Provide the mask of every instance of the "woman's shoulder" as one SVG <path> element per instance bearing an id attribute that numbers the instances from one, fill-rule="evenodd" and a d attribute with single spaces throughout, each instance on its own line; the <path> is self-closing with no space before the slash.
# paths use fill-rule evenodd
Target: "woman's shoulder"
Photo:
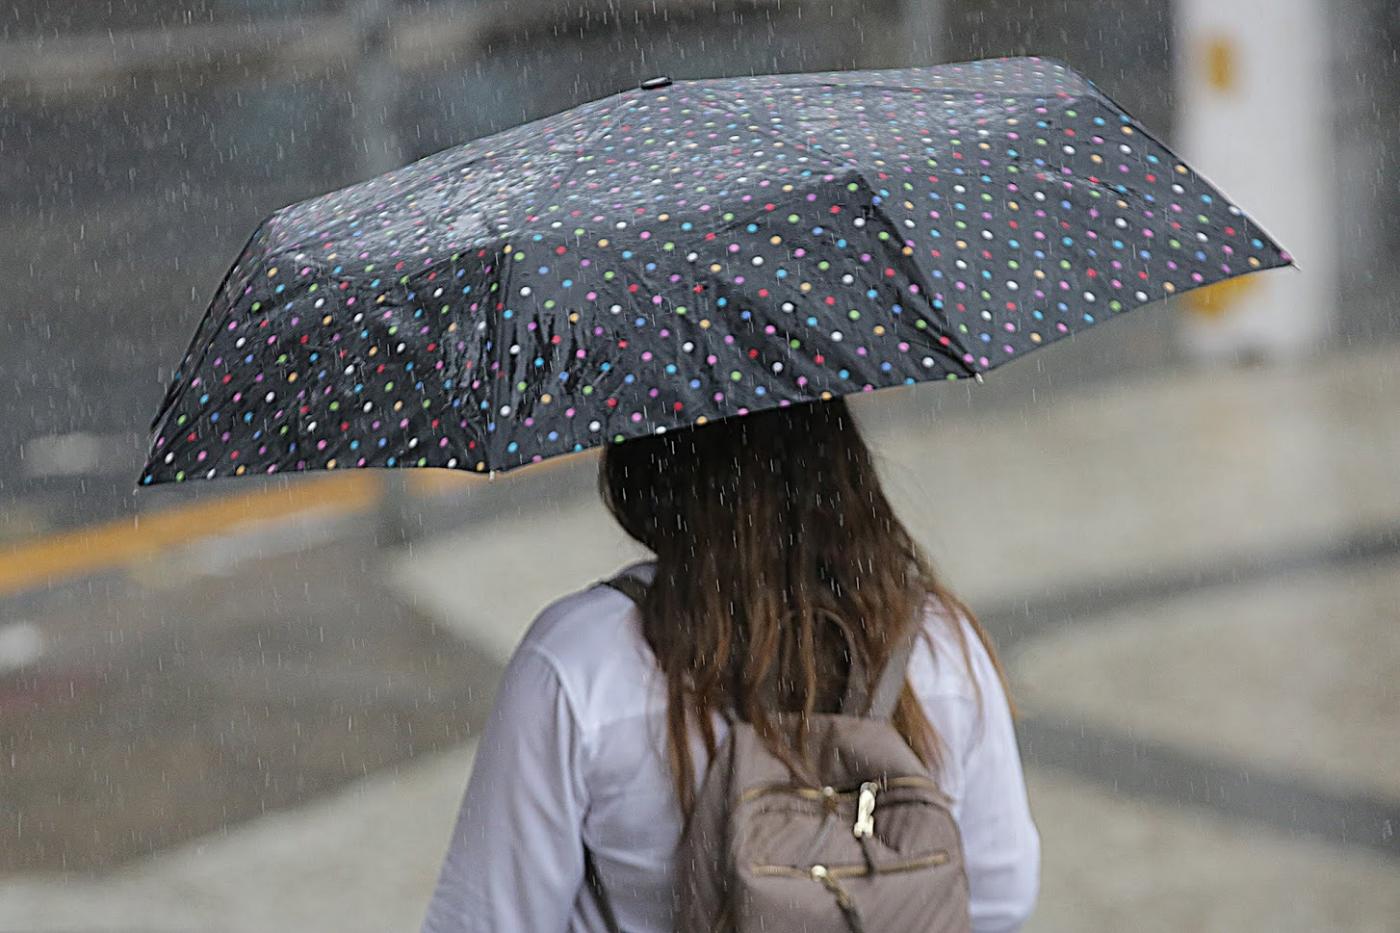
<path id="1" fill-rule="evenodd" d="M 1000 682 L 995 665 L 972 622 L 961 609 L 942 600 L 936 594 L 930 594 L 924 606 L 922 634 L 910 659 L 908 675 L 915 692 L 922 696 L 949 696 L 964 697 L 975 702 L 989 689 L 1000 689 Z"/>
<path id="2" fill-rule="evenodd" d="M 641 632 L 635 606 L 626 595 L 599 582 L 559 597 L 542 609 L 530 625 L 516 650 L 516 657 L 529 656 L 546 661 L 574 703 L 584 709 L 598 703 L 607 704 L 640 697 L 630 697 L 631 692 L 644 687 L 647 671 L 654 663 Z M 629 697 L 618 696 L 618 690 L 629 692 Z"/>

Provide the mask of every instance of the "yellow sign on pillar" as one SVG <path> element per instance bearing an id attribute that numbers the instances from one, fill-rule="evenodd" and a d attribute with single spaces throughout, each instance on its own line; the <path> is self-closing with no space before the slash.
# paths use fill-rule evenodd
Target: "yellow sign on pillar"
<path id="1" fill-rule="evenodd" d="M 1243 297 L 1259 288 L 1260 282 L 1256 276 L 1243 276 L 1225 280 L 1208 286 L 1193 290 L 1185 296 L 1188 309 L 1193 313 L 1206 318 L 1216 318 L 1222 316 L 1234 306 L 1238 305 Z"/>
<path id="2" fill-rule="evenodd" d="M 1238 81 L 1237 71 L 1238 55 L 1236 44 L 1229 39 L 1219 36 L 1208 40 L 1204 57 L 1207 71 L 1207 82 L 1212 89 L 1221 93 L 1230 93 L 1236 89 Z"/>

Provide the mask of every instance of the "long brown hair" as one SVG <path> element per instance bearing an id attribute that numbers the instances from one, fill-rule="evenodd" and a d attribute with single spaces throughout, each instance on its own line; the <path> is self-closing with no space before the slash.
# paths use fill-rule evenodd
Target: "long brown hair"
<path id="1" fill-rule="evenodd" d="M 656 575 L 641 609 L 644 634 L 666 679 L 668 694 L 667 745 L 682 812 L 689 815 L 695 796 L 690 734 L 697 727 L 711 758 L 717 747 L 712 715 L 730 709 L 752 725 L 767 746 L 797 774 L 807 772 L 805 715 L 796 716 L 796 730 L 780 729 L 774 711 L 831 712 L 837 709 L 851 663 L 845 635 L 833 619 L 844 622 L 869 672 L 878 672 L 907 625 L 919 624 L 930 595 L 969 621 L 996 663 L 991 645 L 970 609 L 939 582 L 927 557 L 896 517 L 884 493 L 867 448 L 844 401 L 836 400 L 769 410 L 608 446 L 601 461 L 599 484 L 605 503 L 626 532 L 657 555 Z M 906 684 L 892 721 L 930 770 L 938 768 L 940 739 Z M 968 663 L 960 627 L 952 628 Z"/>

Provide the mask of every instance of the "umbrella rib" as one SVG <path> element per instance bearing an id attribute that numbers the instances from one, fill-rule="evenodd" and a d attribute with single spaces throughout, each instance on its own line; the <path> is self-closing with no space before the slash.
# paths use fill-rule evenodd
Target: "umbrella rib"
<path id="1" fill-rule="evenodd" d="M 555 190 L 567 193 L 567 183 L 581 164 L 577 156 L 588 151 L 596 141 L 607 135 L 615 128 L 617 113 L 626 94 L 615 94 L 613 107 L 595 130 L 585 141 L 576 147 L 574 161 L 557 181 Z M 501 404 L 501 392 L 509 388 L 505 379 L 493 379 L 490 391 L 490 410 L 487 420 L 494 420 L 498 415 Z M 511 274 L 515 264 L 511 256 L 505 255 L 501 264 L 500 284 L 502 293 L 508 299 L 511 293 Z M 487 466 L 488 472 L 496 472 L 497 461 L 502 459 L 502 440 L 498 437 L 493 441 L 488 441 L 486 451 L 489 461 Z M 501 325 L 497 316 L 490 317 L 492 342 L 496 353 L 500 353 L 499 340 L 501 333 Z"/>

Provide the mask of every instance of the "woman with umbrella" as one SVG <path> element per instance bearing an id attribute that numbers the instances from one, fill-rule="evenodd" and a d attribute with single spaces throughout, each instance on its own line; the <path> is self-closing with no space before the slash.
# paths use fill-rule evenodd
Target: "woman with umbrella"
<path id="1" fill-rule="evenodd" d="M 1037 893 L 1039 841 L 1028 807 L 1010 712 L 994 653 L 971 612 L 944 587 L 884 496 L 868 451 L 843 400 L 777 409 L 606 448 L 599 478 L 605 500 L 623 529 L 657 556 L 631 570 L 650 585 L 640 608 L 609 586 L 596 586 L 557 601 L 538 616 L 505 672 L 426 921 L 427 932 L 608 930 L 585 884 L 585 846 L 619 930 L 672 931 L 676 852 L 698 779 L 726 733 L 726 708 L 784 743 L 763 700 L 763 682 L 777 674 L 780 708 L 810 713 L 835 710 L 850 667 L 847 642 L 833 619 L 847 620 L 860 655 L 877 658 L 906 626 L 917 625 L 922 636 L 907 666 L 908 686 L 894 712 L 894 725 L 936 777 L 960 829 L 974 930 L 1014 930 L 1029 914 Z"/>
<path id="2" fill-rule="evenodd" d="M 1289 264 L 1290 258 L 1245 215 L 1086 80 L 1060 63 L 1030 57 L 916 69 L 649 83 L 282 210 L 261 226 L 226 279 L 174 377 L 159 415 L 142 484 L 342 467 L 441 467 L 493 472 L 603 445 L 602 490 L 622 528 L 656 555 L 617 580 L 561 599 L 540 615 L 508 667 L 424 929 L 431 931 L 669 930 L 674 910 L 713 895 L 707 864 L 728 856 L 682 826 L 726 813 L 709 775 L 741 771 L 738 751 L 717 770 L 710 760 L 740 746 L 785 767 L 770 813 L 851 818 L 843 835 L 819 828 L 810 849 L 838 840 L 864 864 L 737 865 L 753 883 L 799 877 L 840 908 L 850 931 L 898 902 L 863 884 L 893 867 L 874 856 L 907 814 L 945 812 L 944 847 L 926 851 L 918 867 L 941 865 L 964 929 L 1009 930 L 1027 915 L 1036 893 L 1038 853 L 999 667 L 973 615 L 942 584 L 890 509 L 842 395 L 973 376 L 1153 301 L 1242 274 Z M 841 743 L 877 721 L 897 739 L 877 742 L 907 773 L 878 769 L 849 787 L 798 781 L 804 771 L 863 760 L 861 742 Z M 766 841 L 737 810 L 738 842 L 790 842 L 780 820 Z"/>

